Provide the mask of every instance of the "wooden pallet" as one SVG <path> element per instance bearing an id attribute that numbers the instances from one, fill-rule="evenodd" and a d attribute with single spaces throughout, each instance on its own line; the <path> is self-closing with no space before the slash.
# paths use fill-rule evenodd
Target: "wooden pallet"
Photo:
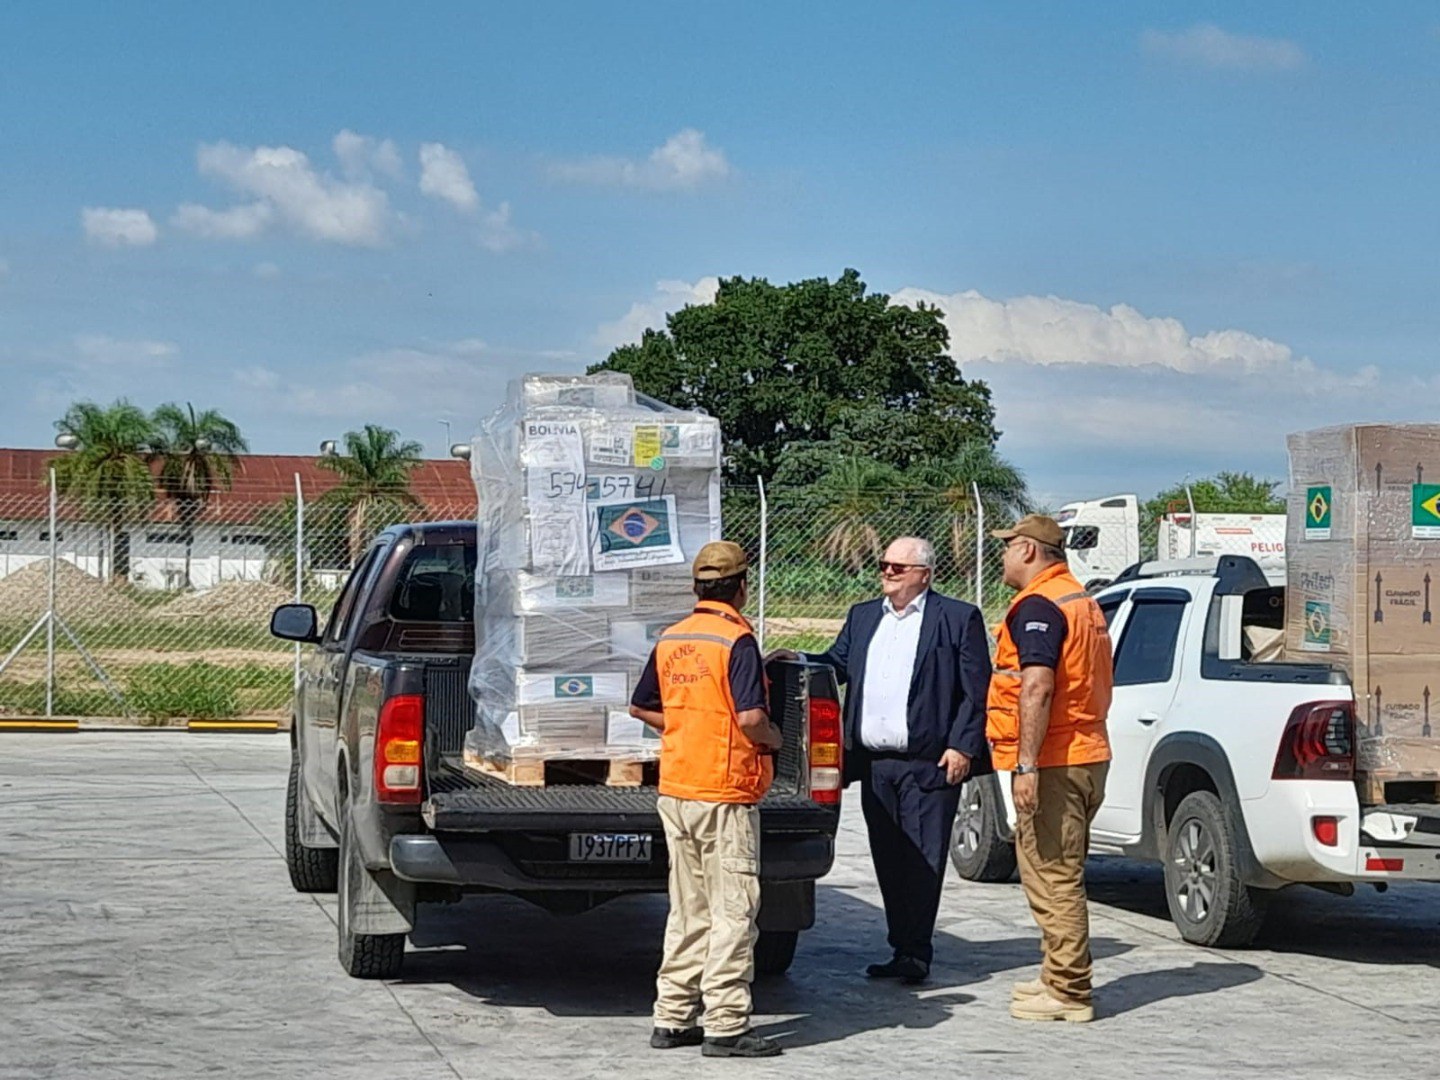
<path id="1" fill-rule="evenodd" d="M 1433 773 L 1410 773 L 1387 770 L 1374 770 L 1360 773 L 1357 778 L 1363 805 L 1377 805 L 1401 803 L 1416 804 L 1440 803 L 1440 775 Z"/>
<path id="2" fill-rule="evenodd" d="M 571 759 L 567 758 L 524 758 L 501 763 L 466 753 L 464 761 L 466 769 L 488 777 L 499 779 L 518 787 L 543 787 L 561 785 L 578 785 L 620 787 L 638 787 L 656 783 L 658 776 L 658 762 L 644 759 L 624 758 Z"/>

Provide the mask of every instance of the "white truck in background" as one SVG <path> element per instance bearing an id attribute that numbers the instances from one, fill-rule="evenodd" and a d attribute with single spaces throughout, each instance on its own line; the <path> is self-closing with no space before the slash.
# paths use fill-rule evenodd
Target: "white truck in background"
<path id="1" fill-rule="evenodd" d="M 1122 571 L 1148 557 L 1171 560 L 1234 554 L 1252 558 L 1272 583 L 1284 582 L 1285 514 L 1200 513 L 1193 515 L 1180 511 L 1171 511 L 1159 519 L 1155 552 L 1142 551 L 1140 507 L 1135 494 L 1120 494 L 1094 500 L 1073 502 L 1062 506 L 1055 517 L 1066 533 L 1067 560 L 1072 571 L 1086 588 L 1099 589 L 1115 579 Z"/>

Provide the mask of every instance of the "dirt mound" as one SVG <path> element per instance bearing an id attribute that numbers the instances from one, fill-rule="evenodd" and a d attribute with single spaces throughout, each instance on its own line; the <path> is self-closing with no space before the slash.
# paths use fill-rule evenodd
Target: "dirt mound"
<path id="1" fill-rule="evenodd" d="M 143 609 L 114 585 L 109 585 L 65 560 L 59 560 L 56 570 L 56 608 L 61 617 L 71 623 L 99 620 L 112 621 L 132 619 L 141 615 Z M 46 609 L 50 560 L 42 559 L 0 579 L 0 619 L 37 619 Z"/>
<path id="2" fill-rule="evenodd" d="M 268 621 L 275 607 L 293 600 L 293 592 L 269 583 L 231 581 L 205 591 L 182 596 L 158 609 L 158 614 L 178 618 L 210 618 L 238 622 Z"/>

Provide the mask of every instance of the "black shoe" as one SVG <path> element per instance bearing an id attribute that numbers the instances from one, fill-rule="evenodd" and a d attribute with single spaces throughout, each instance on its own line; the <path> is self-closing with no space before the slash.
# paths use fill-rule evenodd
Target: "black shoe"
<path id="1" fill-rule="evenodd" d="M 778 1056 L 783 1052 L 780 1044 L 751 1030 L 736 1036 L 724 1037 L 706 1037 L 703 1042 L 701 1056 L 756 1058 Z"/>
<path id="2" fill-rule="evenodd" d="M 873 964 L 866 968 L 866 976 L 873 979 L 898 979 L 909 986 L 923 982 L 928 978 L 930 967 L 928 963 L 912 957 L 904 956 L 896 956 L 889 962 L 882 964 Z"/>
<path id="3" fill-rule="evenodd" d="M 683 1047 L 689 1047 L 701 1045 L 704 1040 L 703 1031 L 698 1027 L 678 1029 L 655 1027 L 650 1038 L 650 1047 L 657 1049 L 671 1049 Z"/>

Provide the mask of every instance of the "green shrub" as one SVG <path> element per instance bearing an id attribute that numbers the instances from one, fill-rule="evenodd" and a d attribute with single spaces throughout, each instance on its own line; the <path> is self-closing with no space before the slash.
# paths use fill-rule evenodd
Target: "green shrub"
<path id="1" fill-rule="evenodd" d="M 140 717 L 155 720 L 178 718 L 197 719 L 228 719 L 239 715 L 239 704 L 235 693 L 233 671 L 202 661 L 190 664 L 153 663 L 140 665 L 131 670 L 127 698 L 131 710 Z"/>

